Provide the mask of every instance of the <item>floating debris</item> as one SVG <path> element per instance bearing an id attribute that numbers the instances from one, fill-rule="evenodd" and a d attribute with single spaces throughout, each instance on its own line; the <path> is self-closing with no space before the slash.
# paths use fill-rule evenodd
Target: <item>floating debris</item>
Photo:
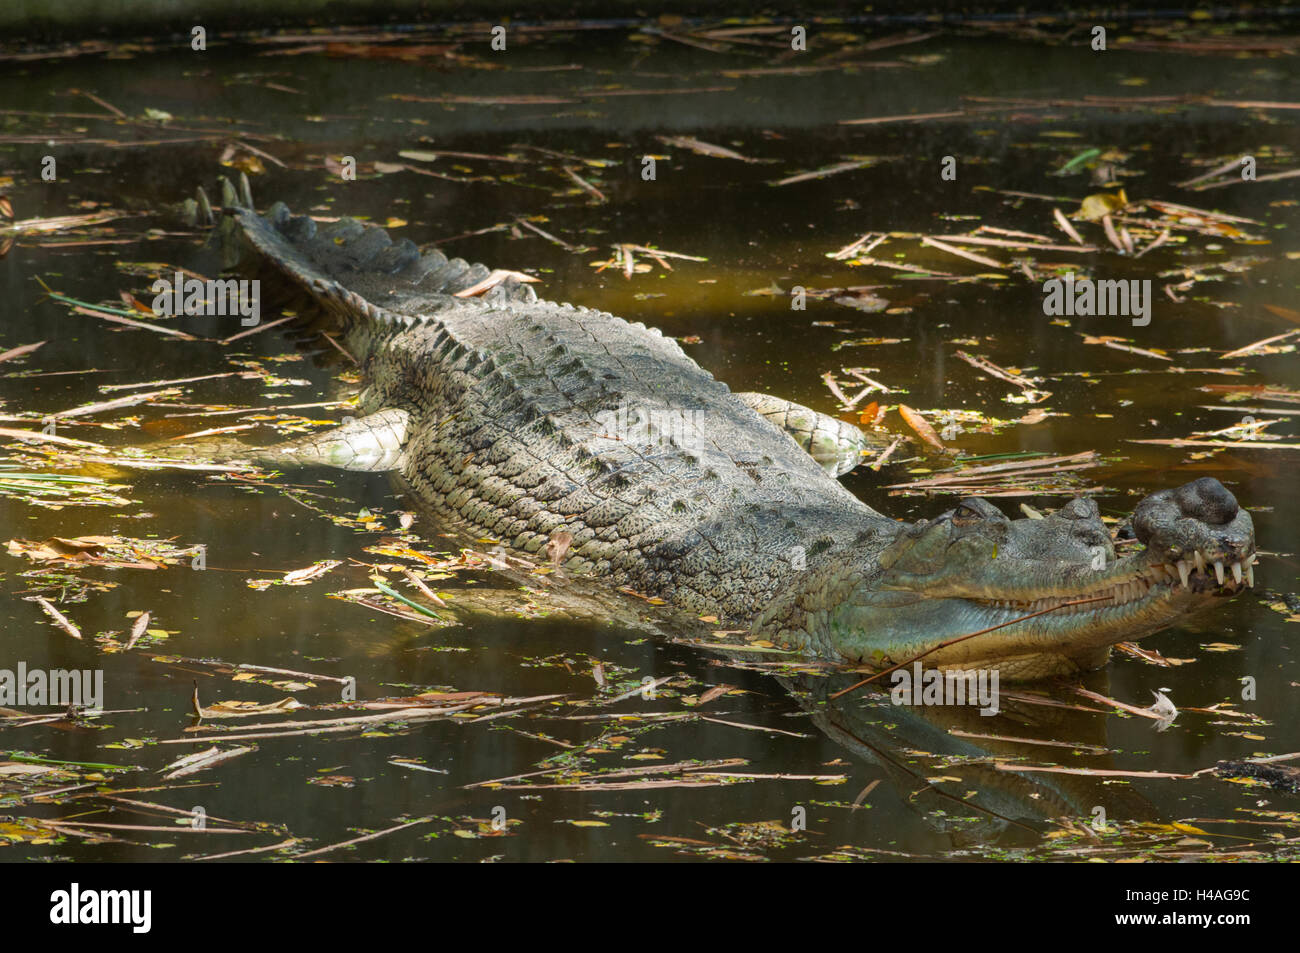
<path id="1" fill-rule="evenodd" d="M 656 136 L 657 140 L 671 147 L 683 148 L 700 155 L 709 157 L 741 161 L 747 163 L 758 163 L 774 161 L 748 157 L 727 148 L 708 143 L 691 136 Z"/>
<path id="2" fill-rule="evenodd" d="M 1044 494 L 1071 494 L 1101 491 L 1100 487 L 1083 488 L 1073 473 L 1103 465 L 1096 450 L 1063 456 L 1039 456 L 1001 463 L 958 467 L 935 476 L 887 486 L 892 495 L 927 495 L 942 493 L 999 497 L 1006 496 L 1030 496 Z"/>

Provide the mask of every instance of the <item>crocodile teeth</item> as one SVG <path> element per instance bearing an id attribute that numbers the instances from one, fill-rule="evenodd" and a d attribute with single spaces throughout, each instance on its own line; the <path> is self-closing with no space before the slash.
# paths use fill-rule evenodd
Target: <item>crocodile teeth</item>
<path id="1" fill-rule="evenodd" d="M 1189 588 L 1189 568 L 1185 560 L 1179 560 L 1176 564 L 1181 583 L 1184 588 Z"/>
<path id="2" fill-rule="evenodd" d="M 1194 558 L 1197 572 L 1204 573 L 1206 572 L 1205 562 L 1202 553 L 1199 551 L 1194 551 Z"/>
<path id="3" fill-rule="evenodd" d="M 1239 586 L 1241 585 L 1243 576 L 1240 562 L 1234 562 L 1231 567 L 1231 569 L 1235 584 Z"/>
<path id="4" fill-rule="evenodd" d="M 1216 560 L 1213 565 L 1214 565 L 1215 572 L 1218 584 L 1223 585 L 1225 578 L 1224 569 L 1222 561 Z"/>
<path id="5" fill-rule="evenodd" d="M 1245 569 L 1245 576 L 1248 587 L 1254 588 L 1254 575 L 1253 566 L 1251 563 L 1247 563 Z"/>

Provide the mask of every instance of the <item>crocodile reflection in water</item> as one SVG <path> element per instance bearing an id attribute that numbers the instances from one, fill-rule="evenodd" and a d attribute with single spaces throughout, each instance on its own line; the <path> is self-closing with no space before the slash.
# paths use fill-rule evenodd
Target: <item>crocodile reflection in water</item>
<path id="1" fill-rule="evenodd" d="M 1108 821 L 1148 821 L 1157 818 L 1155 807 L 1129 784 L 1107 783 L 1113 779 L 1065 773 L 1004 771 L 996 764 L 1066 760 L 1069 765 L 1097 769 L 1115 768 L 1107 748 L 1106 715 L 1063 707 L 1002 698 L 998 716 L 985 717 L 973 706 L 896 705 L 887 690 L 868 687 L 832 698 L 860 677 L 846 674 L 827 677 L 806 675 L 777 678 L 819 730 L 857 759 L 880 767 L 899 799 L 936 831 L 950 836 L 953 848 L 990 844 L 1032 846 L 1049 823 L 1065 817 L 1086 825 L 1101 817 Z M 1091 687 L 1106 692 L 1106 672 L 1088 673 Z"/>

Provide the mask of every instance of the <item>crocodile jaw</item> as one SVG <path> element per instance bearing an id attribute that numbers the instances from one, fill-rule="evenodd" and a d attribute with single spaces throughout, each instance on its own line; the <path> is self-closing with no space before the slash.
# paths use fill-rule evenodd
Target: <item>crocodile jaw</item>
<path id="1" fill-rule="evenodd" d="M 997 667 L 1005 678 L 1031 678 L 1095 667 L 1105 662 L 1110 644 L 1143 636 L 1172 623 L 1181 616 L 1253 586 L 1256 551 L 1252 518 L 1217 480 L 1203 478 L 1181 487 L 1152 494 L 1138 504 L 1131 525 L 1144 550 L 1118 561 L 1095 504 L 1078 499 L 1043 519 L 1009 520 L 987 501 L 972 497 L 932 521 L 898 526 L 890 541 L 873 554 L 839 554 L 795 586 L 758 619 L 757 627 L 778 641 L 816 654 L 876 665 L 923 659 L 925 665 L 943 667 Z"/>
<path id="2" fill-rule="evenodd" d="M 1111 569 L 1084 576 L 1073 566 L 1068 584 L 1062 586 L 1060 571 L 1028 566 L 1024 560 L 1006 560 L 995 575 L 1028 580 L 1001 593 L 992 580 L 969 579 L 962 585 L 931 587 L 931 591 L 861 585 L 837 610 L 827 614 L 824 638 L 844 660 L 880 665 L 902 662 L 924 653 L 924 665 L 939 668 L 997 668 L 1009 679 L 1039 678 L 1092 668 L 1104 662 L 1111 644 L 1144 636 L 1220 599 L 1229 598 L 1254 585 L 1254 565 L 1258 558 L 1253 551 L 1226 566 L 1197 550 L 1186 559 L 1167 564 L 1148 551 L 1119 561 Z M 1056 585 L 1035 585 L 1055 575 Z"/>
<path id="3" fill-rule="evenodd" d="M 1059 595 L 1046 595 L 1030 600 L 1008 598 L 980 600 L 986 607 L 1015 611 L 1022 615 L 1049 611 L 1061 615 L 1096 613 L 1108 609 L 1126 609 L 1164 600 L 1230 597 L 1254 585 L 1254 566 L 1259 557 L 1253 552 L 1225 567 L 1223 561 L 1209 558 L 1207 554 L 1198 551 L 1190 558 L 1171 563 L 1152 561 L 1143 554 L 1117 564 L 1117 570 L 1088 591 Z"/>

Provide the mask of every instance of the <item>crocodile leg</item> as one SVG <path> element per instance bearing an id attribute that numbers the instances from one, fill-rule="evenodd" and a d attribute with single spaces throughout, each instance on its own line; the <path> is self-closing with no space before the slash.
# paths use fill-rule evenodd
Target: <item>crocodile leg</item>
<path id="1" fill-rule="evenodd" d="M 386 409 L 364 417 L 348 420 L 339 426 L 279 443 L 260 447 L 247 444 L 227 436 L 200 437 L 184 443 L 165 441 L 148 448 L 160 456 L 175 459 L 192 459 L 218 463 L 234 461 L 242 461 L 280 470 L 311 466 L 326 466 L 355 471 L 376 472 L 398 469 L 402 461 L 402 452 L 408 431 L 408 413 L 402 409 Z"/>
<path id="2" fill-rule="evenodd" d="M 770 395 L 753 392 L 734 393 L 737 399 L 784 430 L 830 474 L 837 477 L 849 472 L 859 464 L 865 451 L 872 449 L 875 445 L 869 436 L 856 426 L 790 401 Z"/>
<path id="3" fill-rule="evenodd" d="M 408 413 L 399 409 L 386 409 L 345 423 L 337 427 L 266 447 L 245 449 L 244 454 L 254 462 L 282 469 L 288 466 L 328 466 L 352 471 L 375 472 L 397 469 L 401 463 L 403 446 L 407 437 Z"/>

